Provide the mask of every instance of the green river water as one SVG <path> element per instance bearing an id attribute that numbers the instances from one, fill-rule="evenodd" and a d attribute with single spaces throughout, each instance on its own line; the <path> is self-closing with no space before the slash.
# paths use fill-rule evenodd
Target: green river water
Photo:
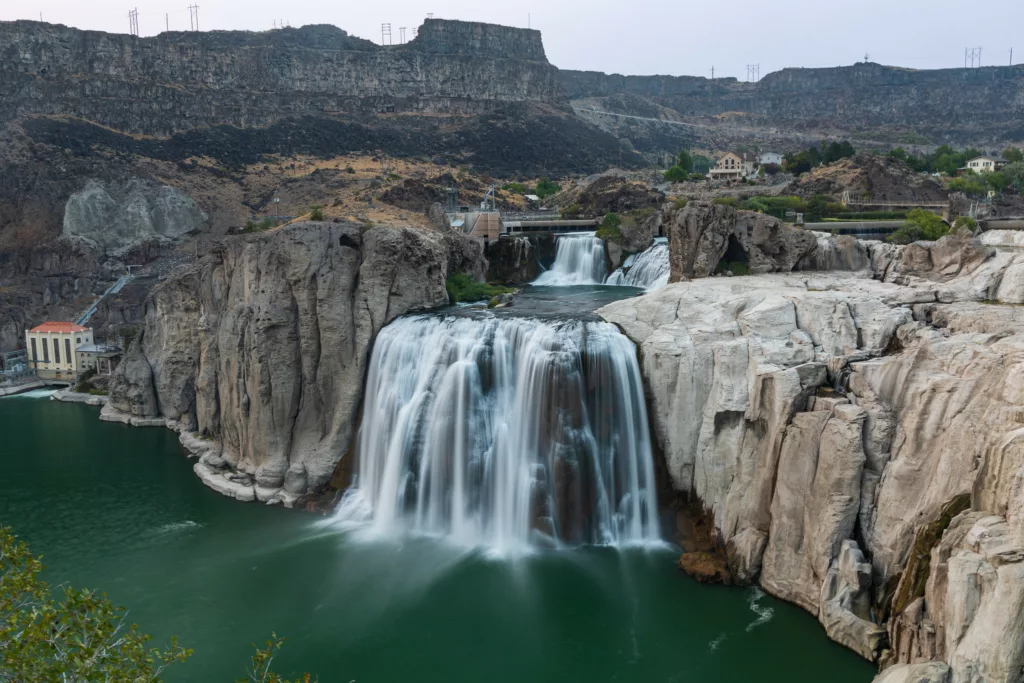
<path id="1" fill-rule="evenodd" d="M 674 550 L 621 552 L 602 548 L 540 553 L 515 559 L 495 559 L 426 539 L 370 543 L 326 526 L 309 514 L 229 500 L 206 488 L 194 474 L 173 433 L 162 429 L 137 429 L 98 421 L 98 409 L 37 398 L 0 398 L 0 523 L 11 526 L 45 560 L 49 581 L 99 588 L 130 611 L 130 618 L 162 642 L 174 634 L 196 651 L 192 661 L 169 672 L 168 681 L 229 682 L 243 675 L 253 643 L 265 640 L 273 630 L 288 639 L 277 662 L 282 672 L 315 671 L 322 682 L 523 682 L 558 681 L 865 683 L 874 675 L 872 666 L 827 639 L 816 620 L 798 608 L 751 590 L 703 586 L 676 572 Z"/>

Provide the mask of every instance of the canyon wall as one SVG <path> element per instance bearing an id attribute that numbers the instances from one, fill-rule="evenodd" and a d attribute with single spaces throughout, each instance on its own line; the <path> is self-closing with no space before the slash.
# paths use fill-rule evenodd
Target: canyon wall
<path id="1" fill-rule="evenodd" d="M 354 37 L 333 26 L 312 26 L 261 33 L 235 32 L 171 32 L 148 38 L 89 31 L 36 22 L 0 22 L 0 121 L 35 114 L 76 116 L 127 132 L 161 135 L 212 125 L 264 126 L 284 117 L 314 114 L 419 112 L 424 113 L 482 113 L 513 102 L 560 102 L 563 98 L 557 70 L 546 61 L 539 32 L 463 22 L 427 20 L 416 39 L 404 45 L 383 47 Z"/>
<path id="2" fill-rule="evenodd" d="M 729 113 L 742 125 L 769 125 L 801 130 L 842 131 L 864 137 L 885 131 L 917 134 L 936 143 L 991 144 L 1024 140 L 1024 66 L 965 69 L 915 70 L 863 62 L 847 67 L 816 69 L 789 68 L 769 74 L 756 83 L 742 83 L 733 78 L 709 79 L 687 76 L 626 76 L 574 71 L 560 71 L 561 85 L 572 99 L 603 98 L 625 95 L 643 98 L 672 109 L 684 117 L 712 117 Z"/>
<path id="3" fill-rule="evenodd" d="M 883 679 L 967 683 L 1001 683 L 1022 681 L 1024 623 L 1020 617 L 1024 596 L 1024 462 L 1019 453 L 1021 391 L 1019 378 L 1024 371 L 1024 314 L 1012 304 L 1024 300 L 1024 265 L 1013 233 L 987 233 L 982 241 L 959 235 L 901 248 L 879 243 L 865 246 L 871 269 L 861 273 L 809 273 L 686 280 L 638 299 L 614 303 L 598 312 L 639 344 L 656 439 L 664 452 L 673 487 L 713 520 L 716 544 L 727 574 L 737 583 L 758 582 L 767 591 L 815 613 L 833 639 L 888 668 Z"/>
<path id="4" fill-rule="evenodd" d="M 111 380 L 111 399 L 104 418 L 141 424 L 170 423 L 182 431 L 206 438 L 204 459 L 196 468 L 207 483 L 241 499 L 289 500 L 326 484 L 353 439 L 369 350 L 378 331 L 396 317 L 410 311 L 448 304 L 444 281 L 451 271 L 483 270 L 482 247 L 460 236 L 427 230 L 306 222 L 256 237 L 228 240 L 195 266 L 188 267 L 154 289 L 147 305 L 142 333 Z"/>

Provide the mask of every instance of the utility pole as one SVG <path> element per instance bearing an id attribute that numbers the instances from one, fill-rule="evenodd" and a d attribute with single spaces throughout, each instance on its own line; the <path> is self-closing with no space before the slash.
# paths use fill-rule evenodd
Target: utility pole
<path id="1" fill-rule="evenodd" d="M 712 66 L 711 71 L 711 80 L 713 81 L 715 77 L 715 68 L 716 67 Z"/>
<path id="2" fill-rule="evenodd" d="M 382 45 L 391 45 L 391 38 L 392 34 L 391 29 L 391 23 L 382 23 Z"/>
<path id="3" fill-rule="evenodd" d="M 190 26 L 192 31 L 199 32 L 199 7 L 196 3 L 188 6 L 190 13 Z"/>
<path id="4" fill-rule="evenodd" d="M 965 48 L 965 68 L 981 68 L 981 63 L 982 49 L 980 46 L 975 48 Z"/>
<path id="5" fill-rule="evenodd" d="M 165 31 L 169 32 L 169 13 L 165 13 Z"/>
<path id="6" fill-rule="evenodd" d="M 137 8 L 129 11 L 128 15 L 130 23 L 130 35 L 138 37 L 139 33 L 138 22 L 138 12 Z"/>
<path id="7" fill-rule="evenodd" d="M 752 64 L 747 66 L 747 78 L 748 82 L 755 82 L 759 81 L 759 64 Z"/>
<path id="8" fill-rule="evenodd" d="M 401 27 L 399 28 L 400 36 L 400 44 L 405 44 L 406 42 L 406 33 L 407 27 Z"/>

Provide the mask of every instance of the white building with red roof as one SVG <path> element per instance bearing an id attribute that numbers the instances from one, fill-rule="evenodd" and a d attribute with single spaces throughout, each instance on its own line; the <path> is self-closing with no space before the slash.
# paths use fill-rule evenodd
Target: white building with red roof
<path id="1" fill-rule="evenodd" d="M 76 352 L 79 346 L 93 344 L 93 330 L 70 322 L 46 322 L 26 332 L 26 344 L 29 364 L 40 378 L 72 380 L 85 369 L 79 367 L 79 356 Z"/>

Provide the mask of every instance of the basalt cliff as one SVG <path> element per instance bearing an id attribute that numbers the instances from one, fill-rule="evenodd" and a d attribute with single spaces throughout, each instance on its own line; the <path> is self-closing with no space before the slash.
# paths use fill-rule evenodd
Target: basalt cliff
<path id="1" fill-rule="evenodd" d="M 858 255 L 861 272 L 796 272 L 763 266 L 764 274 L 738 278 L 673 275 L 678 282 L 641 298 L 611 304 L 599 312 L 638 343 L 654 429 L 674 489 L 687 501 L 690 513 L 713 525 L 711 552 L 722 564 L 706 577 L 759 586 L 815 614 L 832 638 L 884 667 L 880 680 L 973 683 L 1021 681 L 1024 669 L 1024 530 L 1021 490 L 1024 468 L 1019 453 L 1021 391 L 1017 377 L 1024 371 L 1024 320 L 1017 305 L 1024 297 L 1018 234 L 993 232 L 974 240 L 968 233 L 904 247 L 860 242 L 832 247 Z M 685 245 L 715 266 L 719 251 L 692 226 L 700 220 L 700 206 L 670 223 L 670 245 Z M 715 215 L 705 214 L 702 223 L 714 234 Z M 684 554 L 680 567 L 701 566 Z M 836 238 L 821 234 L 819 251 Z"/>

